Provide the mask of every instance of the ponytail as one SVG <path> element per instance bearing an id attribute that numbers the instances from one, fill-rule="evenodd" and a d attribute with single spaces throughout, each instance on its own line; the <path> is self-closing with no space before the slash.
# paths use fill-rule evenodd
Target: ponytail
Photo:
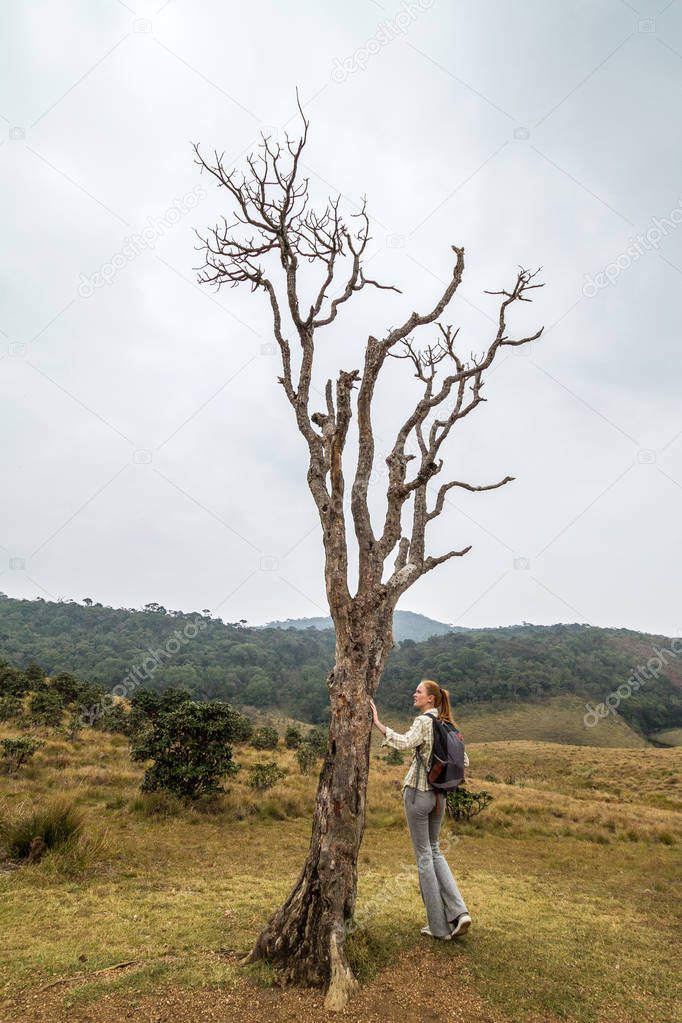
<path id="1" fill-rule="evenodd" d="M 459 727 L 452 717 L 452 712 L 449 694 L 448 690 L 442 687 L 435 681 L 428 679 L 423 679 L 422 682 L 426 687 L 428 692 L 435 697 L 435 706 L 438 711 L 439 720 L 445 721 L 451 724 L 459 731 Z"/>

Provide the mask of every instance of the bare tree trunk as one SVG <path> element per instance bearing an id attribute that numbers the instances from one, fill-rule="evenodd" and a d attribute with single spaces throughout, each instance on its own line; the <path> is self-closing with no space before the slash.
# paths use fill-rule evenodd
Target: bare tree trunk
<path id="1" fill-rule="evenodd" d="M 320 775 L 313 818 L 313 827 L 308 854 L 300 875 L 284 904 L 270 917 L 248 956 L 241 960 L 242 965 L 264 957 L 273 964 L 282 983 L 326 988 L 325 1009 L 341 1010 L 358 985 L 347 960 L 345 945 L 346 928 L 354 914 L 357 889 L 357 860 L 365 828 L 365 815 L 372 719 L 367 701 L 376 689 L 393 641 L 391 627 L 384 616 L 366 616 L 353 641 L 337 641 L 336 663 L 328 677 L 331 707 L 328 747 Z"/>

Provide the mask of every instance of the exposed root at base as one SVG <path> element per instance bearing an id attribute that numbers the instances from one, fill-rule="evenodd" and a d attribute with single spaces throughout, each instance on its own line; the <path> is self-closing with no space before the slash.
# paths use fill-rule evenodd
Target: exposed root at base
<path id="1" fill-rule="evenodd" d="M 261 958 L 261 954 L 258 952 L 255 946 L 249 952 L 237 961 L 237 965 L 244 966 L 254 962 Z"/>
<path id="2" fill-rule="evenodd" d="M 324 1001 L 324 1009 L 331 1011 L 340 1011 L 345 1008 L 353 994 L 358 990 L 359 985 L 350 968 L 339 951 L 337 933 L 333 930 L 330 940 L 330 955 L 331 975 Z"/>

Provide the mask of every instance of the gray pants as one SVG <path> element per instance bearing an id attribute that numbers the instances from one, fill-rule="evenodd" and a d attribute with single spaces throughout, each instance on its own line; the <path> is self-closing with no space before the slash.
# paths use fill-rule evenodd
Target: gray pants
<path id="1" fill-rule="evenodd" d="M 449 922 L 468 910 L 446 860 L 439 848 L 438 839 L 445 811 L 445 794 L 440 795 L 440 810 L 436 812 L 436 790 L 422 791 L 407 785 L 403 791 L 403 803 L 417 863 L 421 895 L 426 909 L 429 929 L 434 936 L 443 937 L 450 933 Z"/>

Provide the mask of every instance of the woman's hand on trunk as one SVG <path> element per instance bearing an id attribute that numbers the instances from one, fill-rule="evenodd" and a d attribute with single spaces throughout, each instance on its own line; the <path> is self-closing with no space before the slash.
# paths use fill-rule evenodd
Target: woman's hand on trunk
<path id="1" fill-rule="evenodd" d="M 374 725 L 378 727 L 380 723 L 378 715 L 377 709 L 372 699 L 369 700 L 372 711 Z"/>

